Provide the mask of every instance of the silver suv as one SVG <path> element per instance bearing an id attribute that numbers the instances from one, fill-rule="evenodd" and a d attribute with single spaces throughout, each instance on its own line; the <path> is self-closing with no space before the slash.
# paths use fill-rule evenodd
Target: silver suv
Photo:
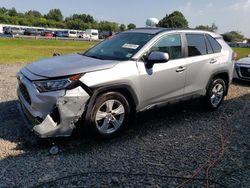
<path id="1" fill-rule="evenodd" d="M 158 28 L 140 28 L 123 32 L 98 44 L 83 54 L 64 55 L 38 61 L 28 65 L 21 69 L 17 76 L 19 84 L 17 91 L 22 110 L 27 118 L 32 122 L 31 129 L 42 138 L 51 137 L 70 136 L 75 128 L 79 126 L 90 133 L 102 138 L 109 138 L 118 134 L 128 124 L 132 114 L 175 101 L 180 101 L 197 97 L 202 97 L 205 105 L 211 109 L 217 109 L 223 101 L 225 95 L 227 95 L 229 85 L 231 82 L 234 62 L 232 49 L 225 43 L 220 35 L 210 32 L 194 30 L 178 30 Z"/>

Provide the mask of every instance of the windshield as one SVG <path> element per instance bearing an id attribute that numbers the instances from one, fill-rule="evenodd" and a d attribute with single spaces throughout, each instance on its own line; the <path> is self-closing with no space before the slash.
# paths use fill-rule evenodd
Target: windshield
<path id="1" fill-rule="evenodd" d="M 127 60 L 129 59 L 135 54 L 150 40 L 155 36 L 151 34 L 139 33 L 122 33 L 113 37 L 102 42 L 86 52 L 84 55 L 87 56 L 99 59 L 110 60 Z"/>

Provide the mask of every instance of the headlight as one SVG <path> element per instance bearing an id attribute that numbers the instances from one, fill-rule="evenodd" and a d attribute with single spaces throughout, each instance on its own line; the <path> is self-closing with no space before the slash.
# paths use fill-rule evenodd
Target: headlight
<path id="1" fill-rule="evenodd" d="M 39 92 L 47 92 L 61 90 L 66 89 L 68 87 L 74 87 L 74 83 L 75 83 L 85 74 L 79 74 L 71 76 L 71 77 L 58 80 L 51 80 L 37 81 L 33 82 L 33 84 Z"/>
<path id="2" fill-rule="evenodd" d="M 237 69 L 240 65 L 238 62 L 235 62 L 235 66 Z"/>
<path id="3" fill-rule="evenodd" d="M 60 80 L 51 80 L 41 81 L 37 81 L 33 83 L 39 92 L 48 92 L 52 91 L 61 90 L 66 88 L 73 82 L 68 79 L 64 79 Z"/>

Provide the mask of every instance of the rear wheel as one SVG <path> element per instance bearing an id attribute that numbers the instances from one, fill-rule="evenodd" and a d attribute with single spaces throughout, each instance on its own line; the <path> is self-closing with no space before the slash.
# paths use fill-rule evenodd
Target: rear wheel
<path id="1" fill-rule="evenodd" d="M 119 134 L 129 121 L 130 111 L 130 107 L 128 102 L 126 98 L 121 94 L 117 92 L 110 92 L 102 95 L 98 97 L 92 109 L 91 108 L 91 113 L 89 127 L 88 127 L 92 132 L 96 136 L 100 138 L 110 138 L 115 136 Z"/>
<path id="2" fill-rule="evenodd" d="M 207 93 L 205 99 L 205 104 L 209 109 L 214 110 L 218 109 L 220 105 L 221 105 L 224 100 L 224 99 L 226 92 L 226 85 L 224 80 L 220 78 L 214 78 L 216 79 L 212 80 L 208 88 Z"/>

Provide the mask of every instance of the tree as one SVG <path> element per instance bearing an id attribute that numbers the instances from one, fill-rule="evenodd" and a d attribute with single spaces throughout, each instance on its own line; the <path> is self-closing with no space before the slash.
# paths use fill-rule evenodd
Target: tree
<path id="1" fill-rule="evenodd" d="M 71 16 L 64 19 L 60 9 L 54 9 L 50 10 L 47 14 L 43 16 L 39 11 L 34 10 L 30 10 L 24 13 L 17 12 L 15 8 L 9 9 L 3 8 L 5 7 L 0 7 L 0 23 L 5 24 L 21 25 L 45 27 L 45 28 L 49 27 L 54 28 L 64 28 L 81 30 L 90 29 L 97 29 L 110 31 L 114 31 L 114 32 L 127 29 L 125 28 L 127 27 L 123 24 L 119 24 L 114 22 L 103 21 L 97 22 L 94 18 L 94 17 L 88 14 L 74 14 Z M 129 24 L 129 28 L 134 28 L 137 27 L 133 24 Z"/>
<path id="2" fill-rule="evenodd" d="M 75 19 L 73 20 L 68 20 L 66 23 L 66 27 L 70 29 L 81 30 L 88 29 L 83 26 L 84 22 L 83 22 L 79 19 Z"/>
<path id="3" fill-rule="evenodd" d="M 242 42 L 244 39 L 244 35 L 243 35 L 238 31 L 233 31 L 225 33 L 224 32 L 223 37 L 226 42 Z"/>
<path id="4" fill-rule="evenodd" d="M 126 26 L 123 24 L 122 23 L 119 27 L 120 31 L 122 31 L 126 30 Z"/>
<path id="5" fill-rule="evenodd" d="M 61 9 L 51 9 L 47 15 L 45 15 L 46 18 L 50 20 L 59 21 L 63 21 L 63 16 L 60 10 Z"/>
<path id="6" fill-rule="evenodd" d="M 65 17 L 65 21 L 74 20 L 80 20 L 85 23 L 93 23 L 95 21 L 93 17 L 91 15 L 81 14 L 72 14 L 74 15 L 66 18 Z"/>
<path id="7" fill-rule="evenodd" d="M 8 11 L 9 10 L 4 7 L 0 7 L 0 14 L 7 14 Z"/>
<path id="8" fill-rule="evenodd" d="M 66 27 L 70 29 L 83 30 L 92 28 L 94 29 L 98 29 L 98 25 L 97 23 L 91 15 L 83 14 L 73 14 L 72 16 L 68 17 L 65 18 Z"/>
<path id="9" fill-rule="evenodd" d="M 26 12 L 25 15 L 25 16 L 29 17 L 40 18 L 44 17 L 42 15 L 39 11 L 34 10 L 30 10 Z"/>
<path id="10" fill-rule="evenodd" d="M 18 16 L 18 14 L 15 8 L 12 8 L 8 10 L 7 14 L 12 17 L 17 16 Z"/>
<path id="11" fill-rule="evenodd" d="M 168 28 L 188 28 L 188 22 L 182 13 L 178 11 L 175 11 L 169 15 L 167 15 L 161 20 L 159 22 L 158 26 Z"/>
<path id="12" fill-rule="evenodd" d="M 219 29 L 218 28 L 215 24 L 216 23 L 212 23 L 212 25 L 211 26 L 207 25 L 200 25 L 196 27 L 196 29 L 210 31 L 215 32 Z"/>
<path id="13" fill-rule="evenodd" d="M 132 23 L 131 23 L 127 25 L 128 30 L 135 29 L 136 27 L 136 25 Z"/>
<path id="14" fill-rule="evenodd" d="M 99 25 L 99 29 L 101 30 L 112 31 L 118 31 L 119 29 L 119 28 L 118 24 L 114 22 L 102 21 L 97 25 Z"/>

